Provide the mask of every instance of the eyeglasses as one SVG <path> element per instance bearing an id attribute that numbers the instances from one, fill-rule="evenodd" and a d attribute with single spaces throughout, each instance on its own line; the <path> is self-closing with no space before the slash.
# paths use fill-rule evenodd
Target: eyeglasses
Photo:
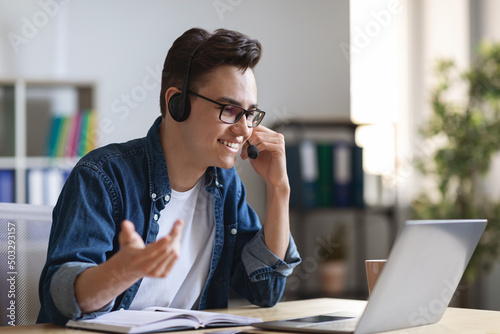
<path id="1" fill-rule="evenodd" d="M 218 105 L 221 107 L 219 118 L 222 122 L 230 124 L 236 123 L 245 115 L 246 119 L 246 123 L 249 128 L 257 127 L 261 122 L 265 115 L 265 112 L 257 109 L 253 110 L 247 110 L 235 105 L 229 104 L 223 104 L 191 91 L 188 91 L 188 93 L 201 98 Z"/>

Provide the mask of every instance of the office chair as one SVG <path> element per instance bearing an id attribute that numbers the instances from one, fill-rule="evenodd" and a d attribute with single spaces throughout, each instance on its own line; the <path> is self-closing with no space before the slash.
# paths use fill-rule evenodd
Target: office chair
<path id="1" fill-rule="evenodd" d="M 5 203 L 0 203 L 0 325 L 3 326 L 35 324 L 40 307 L 38 292 L 38 284 L 41 272 L 45 262 L 52 219 L 52 207 L 23 204 Z"/>

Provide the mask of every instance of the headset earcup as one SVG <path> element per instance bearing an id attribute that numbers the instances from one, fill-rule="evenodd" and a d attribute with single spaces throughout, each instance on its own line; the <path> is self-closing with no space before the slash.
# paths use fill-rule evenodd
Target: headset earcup
<path id="1" fill-rule="evenodd" d="M 182 93 L 176 93 L 169 99 L 168 106 L 171 117 L 177 122 L 181 122 L 187 119 L 190 113 L 190 103 L 189 99 L 184 97 Z"/>
<path id="2" fill-rule="evenodd" d="M 190 105 L 190 101 L 189 97 L 187 97 L 185 98 L 184 107 L 184 111 L 182 115 L 182 117 L 180 121 L 181 122 L 185 120 L 189 117 L 190 113 L 191 106 Z"/>

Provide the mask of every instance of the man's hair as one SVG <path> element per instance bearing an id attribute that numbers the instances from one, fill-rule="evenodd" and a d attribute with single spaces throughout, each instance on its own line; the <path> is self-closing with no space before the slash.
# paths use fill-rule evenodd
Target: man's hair
<path id="1" fill-rule="evenodd" d="M 190 69 L 188 90 L 197 91 L 208 79 L 208 74 L 218 67 L 224 65 L 228 65 L 235 66 L 243 72 L 249 68 L 253 69 L 260 60 L 262 49 L 260 42 L 247 36 L 235 31 L 223 29 L 218 29 L 212 34 L 201 28 L 192 28 L 184 33 L 175 40 L 166 57 L 162 73 L 160 100 L 160 107 L 162 116 L 166 117 L 166 107 L 165 94 L 168 88 L 172 87 L 176 87 L 180 90 L 182 89 L 184 76 L 189 59 L 196 48 L 198 48 L 192 60 Z"/>

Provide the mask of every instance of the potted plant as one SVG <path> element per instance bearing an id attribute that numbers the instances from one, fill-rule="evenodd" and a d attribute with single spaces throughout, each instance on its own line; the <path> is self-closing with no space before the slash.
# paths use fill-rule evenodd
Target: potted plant
<path id="1" fill-rule="evenodd" d="M 485 181 L 491 166 L 492 157 L 500 151 L 500 44 L 482 43 L 474 63 L 468 71 L 460 73 L 452 60 L 442 60 L 438 62 L 437 71 L 438 84 L 432 92 L 431 99 L 433 114 L 422 129 L 422 134 L 427 140 L 431 140 L 437 148 L 431 157 L 421 157 L 417 165 L 423 176 L 434 181 L 435 188 L 433 193 L 428 187 L 412 204 L 412 216 L 417 219 L 488 218 L 488 225 L 462 280 L 466 285 L 470 285 L 493 265 L 499 254 L 500 228 L 500 201 L 494 198 L 488 193 Z M 456 94 L 461 88 L 464 93 L 461 97 Z"/>
<path id="2" fill-rule="evenodd" d="M 345 286 L 347 269 L 346 228 L 344 224 L 342 224 L 333 232 L 333 236 L 331 240 L 331 244 L 328 251 L 327 251 L 319 264 L 319 275 L 321 291 L 323 293 L 330 296 L 337 296 L 342 295 L 345 291 Z"/>

